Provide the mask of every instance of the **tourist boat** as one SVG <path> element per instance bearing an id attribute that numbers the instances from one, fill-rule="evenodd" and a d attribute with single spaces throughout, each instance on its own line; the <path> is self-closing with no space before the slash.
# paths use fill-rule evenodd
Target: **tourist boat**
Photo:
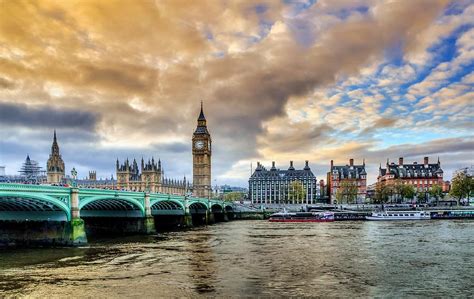
<path id="1" fill-rule="evenodd" d="M 330 212 L 304 212 L 290 213 L 286 212 L 281 212 L 272 214 L 269 219 L 270 222 L 334 222 L 334 213 Z"/>
<path id="2" fill-rule="evenodd" d="M 375 212 L 370 215 L 372 216 L 366 216 L 367 221 L 368 220 L 377 220 L 381 221 L 386 220 L 427 220 L 431 219 L 430 213 L 429 212 L 421 211 L 382 211 L 380 212 Z"/>

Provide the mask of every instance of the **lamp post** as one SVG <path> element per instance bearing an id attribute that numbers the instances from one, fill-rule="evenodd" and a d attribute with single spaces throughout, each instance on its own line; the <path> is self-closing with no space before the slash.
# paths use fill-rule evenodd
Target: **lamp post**
<path id="1" fill-rule="evenodd" d="M 72 181 L 71 180 L 71 185 L 72 187 L 76 187 L 76 184 L 77 172 L 74 166 L 71 171 Z"/>

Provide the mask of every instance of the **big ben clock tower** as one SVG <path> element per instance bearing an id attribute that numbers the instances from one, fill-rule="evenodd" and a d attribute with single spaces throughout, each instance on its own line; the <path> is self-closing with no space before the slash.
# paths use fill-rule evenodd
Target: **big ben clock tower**
<path id="1" fill-rule="evenodd" d="M 211 144 L 212 143 L 210 134 L 207 129 L 206 119 L 203 112 L 203 106 L 201 101 L 201 110 L 198 118 L 197 127 L 193 135 L 192 140 L 193 166 L 193 195 L 197 197 L 210 198 L 211 192 L 211 155 L 212 151 Z"/>

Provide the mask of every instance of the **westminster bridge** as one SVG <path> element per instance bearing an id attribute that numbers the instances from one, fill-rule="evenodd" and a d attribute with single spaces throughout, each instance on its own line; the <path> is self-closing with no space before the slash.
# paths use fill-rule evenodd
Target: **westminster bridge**
<path id="1" fill-rule="evenodd" d="M 202 224 L 208 224 L 218 221 L 225 221 L 233 215 L 233 206 L 223 201 L 203 198 L 198 198 L 167 194 L 82 188 L 0 183 L 0 245 L 7 243 L 32 243 L 66 245 L 79 245 L 87 243 L 87 233 L 138 233 L 149 234 L 154 233 L 157 228 L 168 225 L 187 227 Z"/>

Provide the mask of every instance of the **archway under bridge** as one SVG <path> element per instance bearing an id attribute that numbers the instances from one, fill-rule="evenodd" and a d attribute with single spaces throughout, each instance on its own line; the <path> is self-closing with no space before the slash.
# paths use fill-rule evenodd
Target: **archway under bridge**
<path id="1" fill-rule="evenodd" d="M 185 225 L 185 209 L 182 203 L 180 202 L 168 199 L 155 202 L 151 205 L 151 214 L 154 218 L 155 228 L 158 230 L 167 230 L 175 228 L 182 227 Z"/>
<path id="2" fill-rule="evenodd" d="M 134 198 L 107 196 L 96 196 L 83 198 L 79 202 L 80 217 L 84 222 L 86 233 L 90 236 L 103 236 L 124 235 L 145 232 L 145 210 L 139 198 Z"/>

